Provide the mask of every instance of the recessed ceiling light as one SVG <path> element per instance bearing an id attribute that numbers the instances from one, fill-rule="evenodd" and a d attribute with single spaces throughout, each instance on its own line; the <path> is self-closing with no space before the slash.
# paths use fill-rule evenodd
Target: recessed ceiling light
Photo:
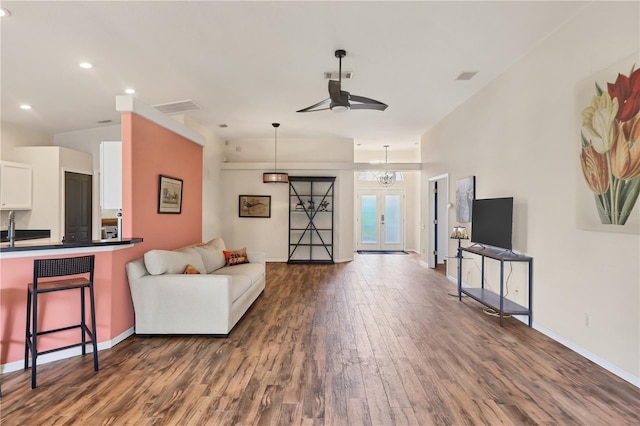
<path id="1" fill-rule="evenodd" d="M 84 69 L 88 69 L 92 68 L 92 64 L 87 62 L 81 62 L 79 65 L 80 67 Z"/>
<path id="2" fill-rule="evenodd" d="M 125 89 L 125 93 L 128 94 L 134 94 L 135 92 L 135 90 L 131 88 L 127 88 L 129 89 Z"/>
<path id="3" fill-rule="evenodd" d="M 20 109 L 26 110 L 30 110 L 32 107 L 30 105 L 26 104 L 22 104 L 21 106 L 20 104 Z"/>
<path id="4" fill-rule="evenodd" d="M 8 9 L 4 8 L 0 8 L 0 17 L 7 17 L 11 16 L 11 13 Z"/>

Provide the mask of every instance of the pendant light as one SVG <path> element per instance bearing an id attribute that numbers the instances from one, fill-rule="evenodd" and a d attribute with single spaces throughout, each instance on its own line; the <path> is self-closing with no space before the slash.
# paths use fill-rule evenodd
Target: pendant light
<path id="1" fill-rule="evenodd" d="M 387 171 L 377 175 L 377 179 L 380 186 L 387 187 L 391 186 L 395 183 L 396 179 L 396 172 L 387 170 Z M 385 167 L 388 167 L 388 151 L 389 145 L 384 145 L 385 151 Z"/>
<path id="2" fill-rule="evenodd" d="M 271 123 L 275 131 L 275 137 L 274 160 L 274 172 L 267 172 L 263 173 L 263 183 L 288 183 L 288 174 L 283 172 L 277 172 L 277 130 L 280 125 L 279 123 Z"/>

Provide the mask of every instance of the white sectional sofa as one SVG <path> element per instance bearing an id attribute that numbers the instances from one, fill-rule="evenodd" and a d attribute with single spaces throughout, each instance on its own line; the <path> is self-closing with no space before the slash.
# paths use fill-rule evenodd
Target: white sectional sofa
<path id="1" fill-rule="evenodd" d="M 227 266 L 223 250 L 226 250 L 223 239 L 219 237 L 206 243 L 174 250 L 152 250 L 145 253 L 144 257 L 127 263 L 126 269 L 135 311 L 135 333 L 144 335 L 159 334 L 209 334 L 226 336 L 263 291 L 265 287 L 265 254 L 258 252 L 247 252 L 249 263 Z M 184 274 L 188 264 L 192 272 L 194 268 L 199 272 Z"/>

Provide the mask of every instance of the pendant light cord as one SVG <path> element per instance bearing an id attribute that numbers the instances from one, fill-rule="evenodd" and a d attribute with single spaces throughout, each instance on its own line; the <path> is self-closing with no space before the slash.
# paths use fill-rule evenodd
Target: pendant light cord
<path id="1" fill-rule="evenodd" d="M 274 128 L 275 134 L 274 153 L 274 172 L 278 173 L 277 172 L 277 133 L 278 127 L 281 125 L 278 123 L 272 123 L 272 125 Z"/>

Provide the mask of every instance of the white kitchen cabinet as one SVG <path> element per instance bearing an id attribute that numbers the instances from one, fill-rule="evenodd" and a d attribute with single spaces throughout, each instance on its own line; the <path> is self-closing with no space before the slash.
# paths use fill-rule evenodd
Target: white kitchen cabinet
<path id="1" fill-rule="evenodd" d="M 106 141 L 101 143 L 100 148 L 100 177 L 101 209 L 118 209 L 122 208 L 122 145 L 120 141 Z"/>
<path id="2" fill-rule="evenodd" d="M 0 210 L 31 210 L 32 206 L 32 166 L 25 164 L 2 161 L 0 164 Z"/>

